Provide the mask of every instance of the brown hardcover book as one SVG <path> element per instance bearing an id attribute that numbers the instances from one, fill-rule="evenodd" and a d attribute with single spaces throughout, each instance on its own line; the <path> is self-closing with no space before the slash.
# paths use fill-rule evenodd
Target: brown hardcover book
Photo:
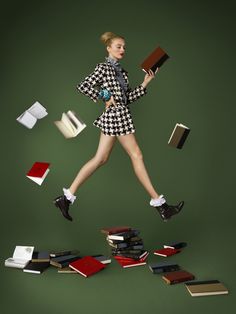
<path id="1" fill-rule="evenodd" d="M 115 227 L 111 227 L 103 228 L 102 227 L 101 232 L 107 235 L 116 234 L 116 233 L 125 232 L 131 230 L 131 227 L 127 226 L 119 226 Z"/>
<path id="2" fill-rule="evenodd" d="M 182 124 L 176 123 L 176 124 L 168 141 L 168 143 L 169 145 L 174 147 L 180 149 L 182 148 L 190 131 L 190 129 L 184 125 Z"/>
<path id="3" fill-rule="evenodd" d="M 65 267 L 63 268 L 58 268 L 58 273 L 66 273 L 64 274 L 73 273 L 77 273 L 77 272 L 69 267 Z"/>
<path id="4" fill-rule="evenodd" d="M 194 275 L 188 272 L 183 270 L 178 270 L 180 271 L 176 271 L 167 273 L 161 277 L 166 281 L 167 284 L 174 284 L 187 281 L 193 280 L 195 278 Z"/>
<path id="5" fill-rule="evenodd" d="M 169 57 L 165 51 L 160 47 L 158 47 L 142 62 L 141 67 L 145 72 L 147 72 L 151 69 L 155 74 L 156 69 L 162 66 L 163 64 Z"/>

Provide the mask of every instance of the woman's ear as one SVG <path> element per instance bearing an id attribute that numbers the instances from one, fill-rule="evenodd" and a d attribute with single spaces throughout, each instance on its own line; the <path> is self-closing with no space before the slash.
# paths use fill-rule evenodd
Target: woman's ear
<path id="1" fill-rule="evenodd" d="M 106 47 L 108 54 L 110 50 L 110 46 L 107 46 L 108 47 Z"/>

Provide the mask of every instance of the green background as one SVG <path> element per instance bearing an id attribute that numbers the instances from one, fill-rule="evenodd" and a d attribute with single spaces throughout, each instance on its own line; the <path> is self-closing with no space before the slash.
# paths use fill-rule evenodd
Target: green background
<path id="1" fill-rule="evenodd" d="M 235 186 L 234 164 L 235 158 L 235 42 L 234 1 L 117 1 L 53 1 L 3 1 L 1 5 L 1 167 L 1 292 L 0 301 L 1 313 L 49 312 L 56 313 L 154 313 L 198 313 L 202 312 L 231 313 L 235 310 L 235 208 L 234 204 Z M 183 199 L 187 202 L 182 213 L 165 224 L 155 210 L 149 206 L 149 197 L 134 175 L 129 159 L 118 142 L 107 165 L 98 170 L 81 188 L 77 194 L 78 198 L 71 210 L 74 222 L 66 221 L 52 204 L 52 200 L 61 193 L 62 186 L 68 187 L 79 169 L 95 153 L 100 132 L 91 124 L 103 109 L 102 104 L 96 104 L 75 90 L 76 84 L 92 71 L 97 63 L 103 61 L 106 54 L 104 47 L 98 40 L 104 31 L 112 31 L 126 37 L 127 52 L 122 64 L 129 72 L 130 85 L 134 87 L 142 82 L 144 75 L 139 65 L 148 54 L 159 44 L 171 56 L 148 87 L 148 95 L 130 106 L 137 130 L 136 135 L 153 183 L 159 192 L 164 194 L 171 204 Z M 110 251 L 100 228 L 124 224 L 139 229 L 146 249 L 150 251 L 148 262 L 156 262 L 166 260 L 152 254 L 165 243 L 179 240 L 188 242 L 188 246 L 179 254 L 167 260 L 179 262 L 182 268 L 194 273 L 198 280 L 217 279 L 222 281 L 231 292 L 228 296 L 192 298 L 183 285 L 166 286 L 160 276 L 152 274 L 146 266 L 123 269 L 114 261 L 103 271 L 87 279 L 78 275 L 61 275 L 54 267 L 39 276 L 4 267 L 4 260 L 12 255 L 16 245 L 33 245 L 38 250 L 79 249 L 81 255 L 104 254 L 109 255 Z M 88 126 L 78 137 L 67 141 L 52 123 L 60 119 L 62 112 L 70 109 L 75 110 Z M 16 122 L 16 118 L 37 100 L 45 106 L 49 114 L 30 130 Z M 169 147 L 167 142 L 176 121 L 191 127 L 191 133 L 182 150 Z M 41 187 L 24 176 L 35 161 L 46 161 L 51 163 L 50 172 Z"/>

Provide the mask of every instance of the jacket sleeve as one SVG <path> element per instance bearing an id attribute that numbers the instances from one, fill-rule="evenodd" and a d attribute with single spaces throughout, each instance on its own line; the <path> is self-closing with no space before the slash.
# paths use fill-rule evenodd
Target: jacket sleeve
<path id="1" fill-rule="evenodd" d="M 135 101 L 146 94 L 147 92 L 146 88 L 145 88 L 141 85 L 140 85 L 133 89 L 133 90 L 129 88 L 126 95 L 127 97 L 128 104 L 129 103 L 131 103 Z"/>
<path id="2" fill-rule="evenodd" d="M 95 87 L 99 87 L 102 83 L 102 79 L 104 70 L 100 64 L 98 64 L 95 68 L 95 70 L 89 75 L 80 83 L 77 86 L 77 90 L 88 97 L 95 102 L 97 102 L 99 93 L 99 90 Z"/>

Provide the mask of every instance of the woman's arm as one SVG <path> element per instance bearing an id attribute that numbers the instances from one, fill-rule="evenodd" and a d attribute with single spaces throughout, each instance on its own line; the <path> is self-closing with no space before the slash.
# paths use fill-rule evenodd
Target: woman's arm
<path id="1" fill-rule="evenodd" d="M 78 91 L 87 96 L 96 103 L 99 98 L 99 92 L 100 90 L 95 88 L 96 86 L 100 86 L 102 83 L 102 78 L 104 74 L 104 69 L 103 69 L 101 64 L 98 64 L 95 68 L 94 72 L 93 72 L 88 76 L 79 84 L 77 86 Z"/>

